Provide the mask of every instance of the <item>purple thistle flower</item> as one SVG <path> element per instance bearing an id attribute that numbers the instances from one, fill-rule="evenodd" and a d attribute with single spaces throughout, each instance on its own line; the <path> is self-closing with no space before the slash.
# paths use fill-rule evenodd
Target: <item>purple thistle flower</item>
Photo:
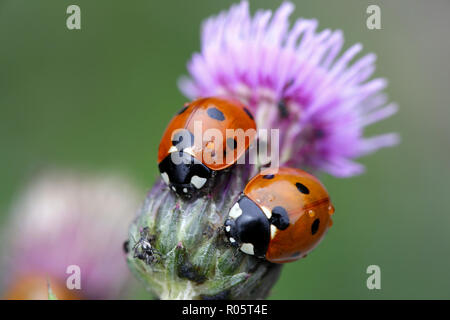
<path id="1" fill-rule="evenodd" d="M 201 38 L 201 52 L 194 54 L 188 65 L 189 77 L 181 78 L 179 84 L 181 90 L 189 98 L 216 95 L 226 95 L 238 98 L 247 104 L 254 113 L 259 128 L 280 128 L 280 165 L 303 167 L 324 171 L 338 177 L 346 177 L 362 173 L 365 168 L 352 160 L 359 157 L 398 143 L 398 136 L 392 133 L 366 138 L 362 135 L 365 127 L 390 116 L 398 110 L 396 104 L 387 102 L 387 98 L 383 91 L 387 84 L 385 79 L 370 79 L 375 69 L 376 55 L 368 54 L 354 62 L 355 57 L 362 49 L 362 44 L 355 44 L 341 54 L 344 41 L 342 32 L 338 30 L 332 31 L 328 29 L 318 32 L 316 20 L 298 19 L 291 28 L 288 19 L 294 8 L 292 3 L 286 2 L 273 14 L 268 10 L 260 10 L 250 17 L 248 1 L 243 1 L 217 16 L 207 19 L 203 24 Z"/>
<path id="2" fill-rule="evenodd" d="M 131 222 L 138 207 L 139 200 L 138 191 L 126 180 L 117 176 L 94 177 L 56 171 L 40 175 L 34 179 L 24 192 L 20 194 L 12 209 L 11 218 L 2 233 L 2 246 L 6 246 L 2 257 L 2 280 L 7 297 L 26 299 L 45 299 L 47 294 L 46 279 L 59 300 L 73 297 L 86 299 L 101 299 L 118 298 L 119 294 L 127 287 L 130 277 L 126 264 L 123 244 L 127 237 L 126 226 Z M 79 266 L 81 273 L 81 289 L 66 290 L 66 281 L 69 276 L 66 272 L 69 265 Z"/>

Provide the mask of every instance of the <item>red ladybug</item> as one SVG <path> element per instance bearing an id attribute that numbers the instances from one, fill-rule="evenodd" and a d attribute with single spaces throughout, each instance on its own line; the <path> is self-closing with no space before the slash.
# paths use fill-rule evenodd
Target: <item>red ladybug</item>
<path id="1" fill-rule="evenodd" d="M 274 263 L 284 263 L 294 261 L 305 256 L 316 247 L 332 224 L 331 216 L 334 212 L 334 208 L 330 201 L 329 195 L 325 188 L 318 179 L 302 170 L 284 167 L 278 169 L 278 173 L 272 174 L 268 168 L 250 180 L 246 186 L 242 195 L 230 211 L 228 218 L 225 223 L 225 232 L 230 242 L 245 253 L 263 258 Z"/>
<path id="2" fill-rule="evenodd" d="M 163 135 L 159 148 L 158 157 L 159 169 L 163 180 L 171 189 L 179 194 L 189 198 L 200 189 L 204 189 L 207 184 L 216 173 L 229 167 L 236 163 L 237 159 L 244 155 L 256 136 L 256 124 L 250 111 L 238 101 L 224 98 L 211 97 L 209 98 L 202 98 L 186 104 L 170 122 Z"/>

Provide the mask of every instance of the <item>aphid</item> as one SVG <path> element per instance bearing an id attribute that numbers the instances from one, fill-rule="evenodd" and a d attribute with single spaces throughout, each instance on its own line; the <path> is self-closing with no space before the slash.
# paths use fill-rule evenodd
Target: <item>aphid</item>
<path id="1" fill-rule="evenodd" d="M 278 169 L 278 173 L 272 174 L 270 170 L 265 170 L 248 182 L 242 195 L 229 212 L 224 228 L 229 241 L 232 245 L 237 247 L 244 253 L 257 256 L 275 263 L 282 263 L 294 261 L 305 256 L 318 245 L 332 224 L 331 216 L 334 212 L 334 208 L 331 203 L 328 192 L 318 179 L 302 170 L 284 167 Z"/>
<path id="2" fill-rule="evenodd" d="M 127 241 L 124 241 L 122 248 L 123 247 L 124 254 L 125 252 L 126 254 L 129 253 L 129 240 L 125 240 Z"/>
<path id="3" fill-rule="evenodd" d="M 141 230 L 140 234 L 140 238 L 134 245 L 132 249 L 133 251 L 133 257 L 139 259 L 143 261 L 148 265 L 152 265 L 154 263 L 158 262 L 162 256 L 160 252 L 155 249 L 152 245 L 153 240 L 154 242 L 154 237 L 149 235 L 149 229 L 150 228 L 146 227 Z"/>

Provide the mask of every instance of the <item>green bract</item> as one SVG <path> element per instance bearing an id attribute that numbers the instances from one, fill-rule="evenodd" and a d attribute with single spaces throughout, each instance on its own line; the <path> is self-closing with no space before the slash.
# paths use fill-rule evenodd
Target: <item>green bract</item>
<path id="1" fill-rule="evenodd" d="M 158 181 L 150 192 L 139 215 L 131 226 L 129 234 L 129 252 L 127 256 L 128 264 L 132 271 L 157 298 L 164 299 L 261 299 L 266 297 L 279 276 L 281 266 L 247 255 L 230 246 L 224 235 L 223 225 L 229 210 L 241 193 L 248 178 L 247 170 L 238 167 L 216 178 L 215 188 L 209 194 L 196 199 L 184 200 L 168 189 L 166 185 Z M 152 249 L 161 254 L 161 259 L 157 256 L 148 264 L 143 259 L 135 258 L 134 245 L 141 239 L 141 231 L 147 227 Z"/>

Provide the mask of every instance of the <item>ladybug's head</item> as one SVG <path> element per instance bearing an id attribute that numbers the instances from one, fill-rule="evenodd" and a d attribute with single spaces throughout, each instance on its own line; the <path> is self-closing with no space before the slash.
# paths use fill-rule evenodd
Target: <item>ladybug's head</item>
<path id="1" fill-rule="evenodd" d="M 198 193 L 206 185 L 212 174 L 212 170 L 207 167 L 200 161 L 190 154 L 182 151 L 176 151 L 168 154 L 159 164 L 159 168 L 163 181 L 174 191 L 178 194 L 184 197 L 189 198 Z"/>
<path id="2" fill-rule="evenodd" d="M 271 225 L 267 217 L 257 204 L 245 196 L 242 196 L 234 205 L 230 210 L 228 218 L 225 223 L 225 233 L 232 245 L 238 247 L 242 252 L 259 257 L 264 257 L 268 248 L 271 237 Z"/>

